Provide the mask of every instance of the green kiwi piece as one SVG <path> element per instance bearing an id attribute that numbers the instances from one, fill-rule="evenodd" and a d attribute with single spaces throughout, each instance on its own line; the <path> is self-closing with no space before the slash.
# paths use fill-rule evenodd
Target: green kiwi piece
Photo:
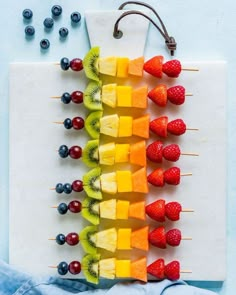
<path id="1" fill-rule="evenodd" d="M 87 78 L 95 81 L 99 81 L 99 80 L 98 61 L 100 53 L 100 48 L 98 47 L 94 47 L 90 49 L 86 55 L 83 60 L 83 67 Z"/>
<path id="2" fill-rule="evenodd" d="M 83 200 L 82 205 L 82 209 L 81 213 L 82 217 L 89 221 L 90 222 L 95 225 L 98 225 L 100 222 L 100 218 L 99 207 L 100 201 L 87 197 Z"/>
<path id="3" fill-rule="evenodd" d="M 102 82 L 100 81 L 91 81 L 87 86 L 84 92 L 84 96 L 83 101 L 85 107 L 90 110 L 94 111 L 99 110 L 103 110 L 103 107 L 101 98 L 101 94 Z"/>
<path id="4" fill-rule="evenodd" d="M 103 113 L 102 111 L 95 111 L 90 113 L 85 120 L 85 128 L 89 135 L 94 139 L 98 139 L 100 135 L 100 118 L 102 117 Z"/>
<path id="5" fill-rule="evenodd" d="M 89 282 L 94 284 L 98 284 L 99 282 L 99 263 L 101 255 L 99 254 L 94 255 L 88 254 L 83 257 L 81 264 L 84 275 L 88 283 Z"/>
<path id="6" fill-rule="evenodd" d="M 97 253 L 96 240 L 95 234 L 98 232 L 98 228 L 95 226 L 86 226 L 79 234 L 79 238 L 82 246 L 85 252 L 91 254 L 95 254 Z"/>
<path id="7" fill-rule="evenodd" d="M 89 167 L 94 168 L 92 167 L 97 167 L 99 163 L 99 156 L 98 152 L 99 144 L 99 140 L 97 139 L 93 139 L 95 140 L 89 140 L 83 149 L 82 156 L 82 161 Z"/>
<path id="8" fill-rule="evenodd" d="M 85 192 L 87 193 L 88 197 L 100 200 L 102 199 L 101 186 L 100 182 L 101 168 L 99 167 L 95 168 L 94 168 L 88 172 L 83 176 L 83 187 Z"/>

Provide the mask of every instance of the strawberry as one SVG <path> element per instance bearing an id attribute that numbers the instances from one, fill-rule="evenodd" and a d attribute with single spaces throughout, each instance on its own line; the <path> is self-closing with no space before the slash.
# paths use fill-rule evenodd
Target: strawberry
<path id="1" fill-rule="evenodd" d="M 164 262 L 165 264 L 164 259 L 158 259 L 155 261 L 147 267 L 147 273 L 148 273 L 157 278 L 162 280 L 163 279 L 165 278 L 164 268 L 165 270 Z"/>
<path id="2" fill-rule="evenodd" d="M 170 202 L 165 205 L 165 214 L 167 218 L 173 221 L 175 221 L 179 220 L 180 216 L 180 212 L 182 211 L 182 206 L 177 202 Z"/>
<path id="3" fill-rule="evenodd" d="M 168 118 L 167 116 L 164 116 L 157 118 L 150 122 L 149 126 L 150 130 L 159 136 L 162 137 L 166 138 L 167 136 L 167 130 Z"/>
<path id="4" fill-rule="evenodd" d="M 167 145 L 163 150 L 163 154 L 162 152 L 164 158 L 169 161 L 175 162 L 179 159 L 181 152 L 179 146 L 176 144 L 169 144 L 171 145 Z"/>
<path id="5" fill-rule="evenodd" d="M 174 246 L 179 246 L 179 245 L 181 241 L 181 231 L 178 229 L 171 229 L 173 230 L 169 230 L 166 234 L 166 238 L 167 244 L 169 244 L 171 246 L 176 247 Z"/>
<path id="6" fill-rule="evenodd" d="M 165 220 L 165 200 L 160 199 L 150 204 L 145 207 L 146 214 L 151 218 L 159 222 L 164 222 Z"/>
<path id="7" fill-rule="evenodd" d="M 177 78 L 179 75 L 182 69 L 181 64 L 178 60 L 171 60 L 163 64 L 162 69 L 163 72 L 169 77 Z"/>
<path id="8" fill-rule="evenodd" d="M 148 96 L 151 100 L 159 106 L 161 107 L 165 107 L 167 103 L 167 87 L 163 84 L 161 84 L 157 86 L 150 91 L 149 90 Z"/>
<path id="9" fill-rule="evenodd" d="M 180 182 L 180 169 L 177 167 L 172 167 L 168 169 L 164 172 L 164 181 L 168 184 L 174 185 L 178 185 Z"/>
<path id="10" fill-rule="evenodd" d="M 163 143 L 160 141 L 155 141 L 147 146 L 146 152 L 147 158 L 151 161 L 158 163 L 161 163 L 162 161 L 162 155 Z"/>
<path id="11" fill-rule="evenodd" d="M 180 105 L 184 103 L 185 101 L 185 88 L 183 86 L 177 85 L 179 86 L 174 86 L 169 88 L 167 91 L 167 97 L 170 102 L 176 105 Z"/>
<path id="12" fill-rule="evenodd" d="M 165 228 L 162 226 L 160 226 L 149 233 L 148 238 L 150 243 L 155 246 L 159 248 L 164 249 L 166 248 L 166 241 Z"/>
<path id="13" fill-rule="evenodd" d="M 172 280 L 178 280 L 180 277 L 180 265 L 178 261 L 173 261 L 169 263 L 165 266 L 164 273 L 165 271 L 165 277 L 166 275 L 167 279 Z"/>
<path id="14" fill-rule="evenodd" d="M 162 68 L 163 60 L 164 60 L 163 56 L 154 56 L 154 57 L 145 62 L 143 67 L 144 71 L 158 78 L 162 78 Z"/>
<path id="15" fill-rule="evenodd" d="M 155 170 L 150 174 L 149 174 L 147 178 L 148 182 L 155 186 L 161 187 L 164 186 L 164 170 L 162 168 L 158 168 Z"/>
<path id="16" fill-rule="evenodd" d="M 169 133 L 170 131 L 170 133 L 178 136 L 184 134 L 186 130 L 186 125 L 182 119 L 177 119 L 172 121 L 167 124 L 167 129 Z"/>

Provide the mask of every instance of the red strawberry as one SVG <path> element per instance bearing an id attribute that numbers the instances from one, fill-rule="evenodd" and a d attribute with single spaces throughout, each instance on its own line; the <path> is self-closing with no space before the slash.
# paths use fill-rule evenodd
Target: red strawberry
<path id="1" fill-rule="evenodd" d="M 167 244 L 169 244 L 171 246 L 176 247 L 174 246 L 179 246 L 179 245 L 181 241 L 181 231 L 178 229 L 171 229 L 173 230 L 169 230 L 166 234 L 166 238 Z"/>
<path id="2" fill-rule="evenodd" d="M 170 202 L 165 205 L 165 214 L 167 218 L 173 221 L 175 221 L 179 220 L 180 216 L 180 212 L 182 211 L 182 206 L 177 202 Z"/>
<path id="3" fill-rule="evenodd" d="M 163 60 L 164 60 L 163 56 L 154 56 L 154 57 L 145 62 L 143 67 L 144 71 L 145 71 L 150 74 L 158 78 L 162 78 L 162 68 Z"/>
<path id="4" fill-rule="evenodd" d="M 156 134 L 161 137 L 167 137 L 167 130 L 168 118 L 167 116 L 163 116 L 158 118 L 157 118 L 150 122 L 149 126 L 150 130 Z"/>
<path id="5" fill-rule="evenodd" d="M 155 141 L 147 146 L 146 152 L 147 158 L 151 161 L 158 163 L 161 163 L 162 161 L 162 155 L 163 143 L 160 141 Z"/>
<path id="6" fill-rule="evenodd" d="M 169 263 L 165 266 L 165 274 L 167 278 L 167 279 L 172 280 L 178 280 L 180 277 L 180 265 L 178 261 L 173 261 Z"/>
<path id="7" fill-rule="evenodd" d="M 150 243 L 155 246 L 159 248 L 164 249 L 166 248 L 166 241 L 165 228 L 162 226 L 159 227 L 150 232 L 148 238 Z"/>
<path id="8" fill-rule="evenodd" d="M 164 170 L 162 168 L 158 168 L 155 170 L 150 174 L 149 174 L 147 178 L 148 182 L 155 186 L 161 187 L 164 186 Z"/>
<path id="9" fill-rule="evenodd" d="M 181 152 L 179 146 L 176 144 L 169 144 L 171 145 L 167 145 L 163 150 L 163 156 L 166 160 L 175 162 L 179 159 Z"/>
<path id="10" fill-rule="evenodd" d="M 164 262 L 165 264 L 164 259 L 159 259 L 155 261 L 147 267 L 147 273 L 148 273 L 157 278 L 162 280 L 163 279 L 165 278 L 164 268 L 165 270 Z"/>
<path id="11" fill-rule="evenodd" d="M 180 182 L 180 169 L 177 167 L 172 167 L 168 169 L 164 172 L 164 181 L 168 184 L 174 185 L 178 185 Z"/>
<path id="12" fill-rule="evenodd" d="M 167 97 L 170 102 L 176 105 L 180 105 L 184 103 L 185 101 L 185 88 L 183 86 L 177 85 L 179 86 L 174 86 L 169 88 L 167 91 Z"/>
<path id="13" fill-rule="evenodd" d="M 167 124 L 167 129 L 169 133 L 170 131 L 170 133 L 178 136 L 184 134 L 186 130 L 186 125 L 182 119 L 177 119 L 172 121 Z"/>
<path id="14" fill-rule="evenodd" d="M 159 85 L 151 90 L 150 92 L 149 90 L 148 96 L 151 100 L 159 106 L 161 107 L 165 107 L 167 103 L 167 89 L 166 85 L 162 84 Z"/>
<path id="15" fill-rule="evenodd" d="M 162 69 L 163 72 L 169 77 L 177 78 L 179 75 L 181 71 L 182 67 L 181 68 L 181 63 L 177 60 L 171 60 L 163 64 Z"/>
<path id="16" fill-rule="evenodd" d="M 151 218 L 159 222 L 164 222 L 165 220 L 165 200 L 160 199 L 146 206 L 145 211 L 146 209 L 146 214 Z"/>

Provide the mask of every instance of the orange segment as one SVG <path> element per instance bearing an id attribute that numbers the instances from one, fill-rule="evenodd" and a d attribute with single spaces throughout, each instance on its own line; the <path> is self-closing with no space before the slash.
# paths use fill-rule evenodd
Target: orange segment
<path id="1" fill-rule="evenodd" d="M 146 193 L 148 193 L 148 189 L 147 176 L 146 167 L 143 167 L 132 174 L 132 180 L 133 192 Z"/>
<path id="2" fill-rule="evenodd" d="M 132 92 L 132 106 L 138 108 L 147 108 L 147 101 L 148 87 L 146 86 L 144 86 L 137 89 L 134 89 Z"/>
<path id="3" fill-rule="evenodd" d="M 133 75 L 141 77 L 143 76 L 143 72 L 144 58 L 142 55 L 141 57 L 139 57 L 129 61 L 128 69 L 128 73 L 131 75 Z"/>
<path id="4" fill-rule="evenodd" d="M 143 140 L 136 143 L 130 145 L 130 163 L 142 166 L 146 166 L 146 144 L 145 140 Z"/>
<path id="5" fill-rule="evenodd" d="M 145 138 L 149 138 L 149 124 L 150 118 L 149 114 L 143 116 L 133 120 L 133 135 L 136 135 Z"/>
<path id="6" fill-rule="evenodd" d="M 146 257 L 142 257 L 142 258 L 136 260 L 132 262 L 131 263 L 131 277 L 135 279 L 141 280 L 142 281 L 147 282 L 147 261 Z"/>
<path id="7" fill-rule="evenodd" d="M 145 211 L 145 202 L 143 201 L 138 201 L 140 202 L 135 202 L 130 204 L 129 207 L 128 216 L 132 218 L 140 219 L 141 220 L 145 220 L 146 216 Z"/>
<path id="8" fill-rule="evenodd" d="M 140 249 L 146 251 L 150 250 L 149 249 L 149 243 L 148 238 L 149 226 L 145 226 L 141 228 L 136 230 L 131 233 L 131 247 L 133 248 Z"/>

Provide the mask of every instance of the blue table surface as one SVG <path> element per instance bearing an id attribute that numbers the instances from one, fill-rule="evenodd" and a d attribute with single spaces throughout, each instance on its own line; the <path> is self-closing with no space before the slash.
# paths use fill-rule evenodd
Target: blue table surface
<path id="1" fill-rule="evenodd" d="M 89 43 L 83 16 L 85 10 L 103 10 L 116 9 L 124 1 L 118 0 L 109 0 L 65 1 L 59 0 L 55 1 L 23 0 L 19 1 L 13 0 L 0 2 L 1 12 L 1 18 L 0 73 L 0 258 L 8 262 L 8 236 L 9 232 L 8 211 L 8 155 L 9 145 L 8 138 L 9 134 L 8 121 L 9 116 L 8 109 L 8 67 L 10 62 L 57 61 L 63 56 L 72 57 L 83 57 L 89 48 Z M 236 85 L 235 81 L 236 73 L 236 60 L 235 56 L 236 40 L 236 5 L 234 0 L 223 1 L 219 0 L 211 1 L 198 0 L 178 1 L 164 0 L 160 1 L 148 0 L 149 4 L 155 7 L 165 23 L 170 34 L 174 36 L 178 44 L 176 58 L 187 61 L 198 60 L 202 61 L 215 60 L 226 60 L 228 64 L 228 98 L 227 105 L 228 139 L 228 148 L 227 153 L 228 157 L 227 170 L 228 175 L 227 186 L 227 279 L 224 283 L 204 282 L 192 282 L 194 285 L 212 290 L 222 294 L 232 295 L 236 293 L 236 274 L 235 270 L 236 254 L 235 246 L 236 242 L 236 183 L 234 179 L 236 172 L 236 145 L 235 141 L 236 135 L 236 105 L 235 101 Z M 145 55 L 150 57 L 161 53 L 168 59 L 168 53 L 165 48 L 163 39 L 154 27 L 150 26 L 145 52 Z M 50 10 L 53 4 L 60 4 L 63 8 L 63 15 L 56 23 L 51 33 L 44 32 L 42 21 L 47 17 L 51 15 Z M 30 41 L 25 39 L 24 30 L 25 24 L 21 14 L 24 8 L 32 8 L 34 15 L 31 24 L 35 26 L 36 32 L 35 37 Z M 70 21 L 70 13 L 74 11 L 80 11 L 82 15 L 82 23 L 78 26 L 72 27 Z M 59 26 L 67 26 L 70 31 L 68 39 L 64 42 L 60 41 L 58 35 Z M 40 40 L 46 37 L 51 41 L 51 49 L 45 52 L 40 51 L 39 44 Z M 214 203 L 214 195 L 212 200 Z"/>

